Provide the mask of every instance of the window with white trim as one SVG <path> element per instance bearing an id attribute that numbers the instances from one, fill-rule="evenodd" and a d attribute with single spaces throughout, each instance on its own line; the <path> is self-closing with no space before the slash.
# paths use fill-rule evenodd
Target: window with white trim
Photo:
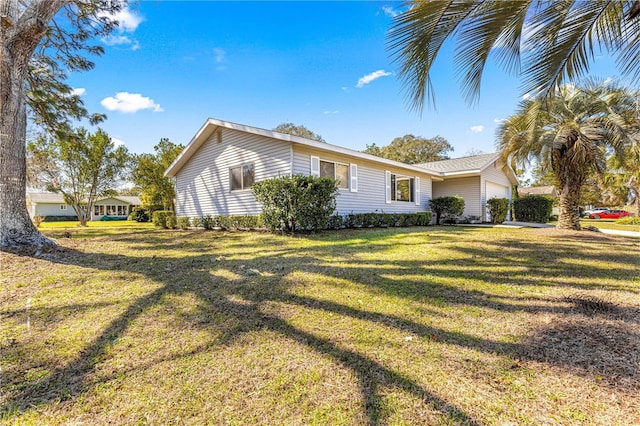
<path id="1" fill-rule="evenodd" d="M 232 191 L 239 190 L 243 190 L 251 188 L 253 185 L 255 178 L 254 172 L 255 172 L 254 164 L 252 163 L 230 168 L 230 187 Z"/>
<path id="2" fill-rule="evenodd" d="M 61 204 L 60 206 L 60 210 L 67 210 L 68 206 L 65 204 Z"/>
<path id="3" fill-rule="evenodd" d="M 349 165 L 341 163 L 320 160 L 320 177 L 327 177 L 335 179 L 338 181 L 337 184 L 338 188 L 347 189 L 349 188 Z"/>
<path id="4" fill-rule="evenodd" d="M 402 202 L 412 202 L 416 201 L 416 192 L 415 178 L 413 177 L 386 172 L 386 178 L 387 202 L 397 201 Z"/>

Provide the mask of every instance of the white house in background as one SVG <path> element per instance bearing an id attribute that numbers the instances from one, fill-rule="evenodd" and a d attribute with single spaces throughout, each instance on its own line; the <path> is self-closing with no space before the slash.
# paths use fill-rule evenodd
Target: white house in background
<path id="1" fill-rule="evenodd" d="M 434 162 L 421 163 L 420 166 L 436 171 L 445 179 L 433 183 L 433 197 L 460 195 L 465 201 L 464 216 L 476 216 L 486 221 L 490 220 L 489 213 L 486 208 L 486 200 L 493 198 L 506 198 L 512 201 L 512 187 L 519 183 L 513 170 L 501 161 L 499 153 L 484 154 Z"/>
<path id="2" fill-rule="evenodd" d="M 70 220 L 77 220 L 77 216 L 72 206 L 66 203 L 62 194 L 45 192 L 28 192 L 26 195 L 28 211 L 31 217 L 40 216 L 44 217 L 49 216 L 68 216 Z M 138 196 L 114 196 L 98 199 L 95 203 L 90 219 L 91 221 L 100 220 L 103 216 L 124 219 L 129 215 L 133 208 L 142 205 Z"/>
<path id="3" fill-rule="evenodd" d="M 215 119 L 208 119 L 178 157 L 166 171 L 164 175 L 174 178 L 176 186 L 176 212 L 177 216 L 200 217 L 207 215 L 258 215 L 262 209 L 254 197 L 251 188 L 254 182 L 279 176 L 298 174 L 333 177 L 339 180 L 339 194 L 336 200 L 338 214 L 375 212 L 400 213 L 424 212 L 429 210 L 428 201 L 435 195 L 432 191 L 436 184 L 442 183 L 451 178 L 444 173 L 421 165 L 410 165 L 374 156 L 338 146 L 258 128 Z M 496 181 L 509 184 L 510 178 L 496 167 Z M 479 187 L 482 173 L 493 176 L 487 165 L 487 171 L 477 171 Z M 482 215 L 475 209 L 470 209 L 468 214 Z M 502 195 L 510 197 L 510 189 Z"/>

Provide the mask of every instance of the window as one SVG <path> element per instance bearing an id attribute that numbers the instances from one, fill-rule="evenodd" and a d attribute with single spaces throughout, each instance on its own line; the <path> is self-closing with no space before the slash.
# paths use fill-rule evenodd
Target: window
<path id="1" fill-rule="evenodd" d="M 252 187 L 255 180 L 254 171 L 254 164 L 246 164 L 241 166 L 235 167 L 230 169 L 230 176 L 231 190 L 241 190 L 248 189 Z"/>
<path id="2" fill-rule="evenodd" d="M 387 196 L 386 194 L 387 204 L 393 201 L 408 202 L 415 202 L 418 206 L 419 202 L 419 178 L 395 174 L 387 171 L 386 174 L 386 188 Z"/>
<path id="3" fill-rule="evenodd" d="M 332 178 L 337 180 L 339 182 L 337 184 L 338 188 L 347 189 L 349 188 L 349 165 L 345 164 L 332 162 L 321 160 L 320 163 L 320 176 Z"/>
<path id="4" fill-rule="evenodd" d="M 61 204 L 60 206 L 60 210 L 67 210 L 67 207 L 69 207 L 65 204 Z"/>
<path id="5" fill-rule="evenodd" d="M 105 211 L 104 207 L 106 206 L 102 205 L 94 205 L 94 215 L 97 216 L 103 216 Z"/>

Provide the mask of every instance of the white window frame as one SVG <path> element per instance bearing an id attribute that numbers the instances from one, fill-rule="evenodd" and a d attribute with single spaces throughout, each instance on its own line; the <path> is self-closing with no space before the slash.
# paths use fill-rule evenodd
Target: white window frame
<path id="1" fill-rule="evenodd" d="M 321 173 L 320 164 L 322 162 L 334 164 L 334 174 L 333 178 L 337 180 L 336 174 L 338 165 L 346 166 L 348 174 L 347 182 L 343 183 L 347 186 L 343 187 L 339 187 L 338 189 L 343 191 L 356 192 L 358 191 L 358 185 L 357 164 L 349 163 L 345 163 L 338 161 L 322 159 L 317 156 L 310 156 L 310 162 L 311 176 L 320 177 L 320 171 Z"/>
<path id="2" fill-rule="evenodd" d="M 414 176 L 404 175 L 396 173 L 389 171 L 385 171 L 385 200 L 387 204 L 396 202 L 405 203 L 410 203 L 414 202 L 417 206 L 420 204 L 419 193 L 419 178 Z M 397 190 L 397 180 L 398 176 L 409 179 L 409 190 L 410 200 L 397 200 L 397 194 L 395 200 L 393 195 Z M 395 176 L 396 185 L 394 186 L 392 183 L 392 177 Z M 414 189 L 415 190 L 411 191 L 411 180 L 413 180 L 413 185 Z"/>

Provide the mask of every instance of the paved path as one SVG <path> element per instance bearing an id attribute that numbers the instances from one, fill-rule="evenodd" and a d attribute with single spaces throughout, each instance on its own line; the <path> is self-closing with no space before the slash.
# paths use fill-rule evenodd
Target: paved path
<path id="1" fill-rule="evenodd" d="M 524 222 L 510 221 L 506 221 L 501 224 L 497 225 L 487 224 L 480 224 L 474 225 L 470 224 L 462 225 L 457 225 L 460 226 L 494 227 L 511 228 L 553 228 L 556 226 L 547 224 Z M 600 231 L 605 234 L 621 236 L 630 237 L 640 238 L 640 231 L 617 230 L 613 229 L 602 229 L 601 227 Z"/>

